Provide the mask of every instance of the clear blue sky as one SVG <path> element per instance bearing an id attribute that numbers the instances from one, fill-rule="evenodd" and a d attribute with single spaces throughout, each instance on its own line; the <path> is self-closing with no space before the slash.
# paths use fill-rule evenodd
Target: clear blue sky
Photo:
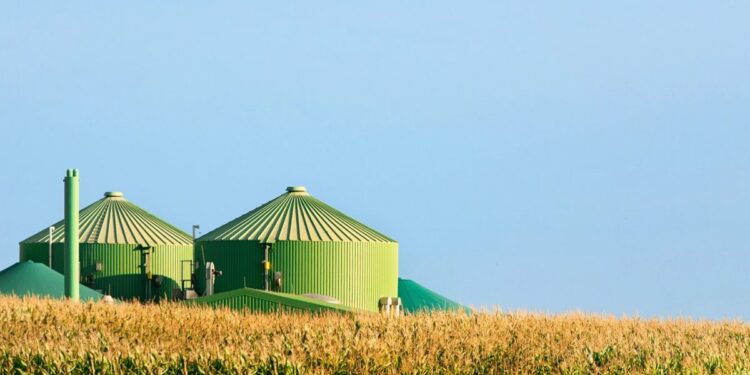
<path id="1" fill-rule="evenodd" d="M 750 317 L 750 30 L 748 2 L 579 2 L 574 5 L 558 1 L 422 2 L 382 1 L 353 5 L 346 2 L 259 5 L 246 2 L 133 2 L 113 4 L 8 1 L 0 5 L 0 126 L 2 130 L 0 197 L 0 268 L 18 260 L 18 242 L 62 217 L 62 180 L 66 167 L 81 169 L 81 202 L 88 205 L 108 190 L 122 190 L 130 200 L 183 229 L 197 222 L 206 232 L 282 193 L 287 185 L 306 185 L 314 196 L 400 241 L 400 274 L 466 304 L 556 312 L 574 310 L 647 316 Z"/>

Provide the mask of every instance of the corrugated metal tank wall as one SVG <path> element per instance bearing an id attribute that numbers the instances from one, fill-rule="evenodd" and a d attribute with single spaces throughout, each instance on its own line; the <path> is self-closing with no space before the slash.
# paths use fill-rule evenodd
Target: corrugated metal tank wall
<path id="1" fill-rule="evenodd" d="M 215 268 L 224 274 L 215 278 L 214 292 L 219 293 L 245 287 L 258 289 L 263 288 L 263 272 L 262 267 L 263 253 L 258 241 L 196 241 L 195 246 L 194 258 L 198 265 L 196 273 L 196 289 L 202 296 L 205 290 L 205 261 L 214 262 Z"/>
<path id="2" fill-rule="evenodd" d="M 398 243 L 280 241 L 272 245 L 269 255 L 271 263 L 270 279 L 277 272 L 282 272 L 282 288 L 278 291 L 295 294 L 315 293 L 334 297 L 345 305 L 365 310 L 378 311 L 378 300 L 382 297 L 398 295 Z M 214 293 L 220 293 L 244 287 L 260 289 L 264 288 L 262 263 L 263 251 L 258 241 L 197 241 L 194 257 L 199 264 L 197 275 L 197 291 L 202 294 L 205 290 L 205 261 L 214 262 L 216 268 L 224 274 L 215 279 Z"/>
<path id="3" fill-rule="evenodd" d="M 189 279 L 190 268 L 186 264 L 184 268 L 185 275 L 181 275 L 181 260 L 193 260 L 193 247 L 188 245 L 156 245 L 151 251 L 151 271 L 154 276 L 162 276 L 163 282 L 161 286 L 157 288 L 147 280 L 145 274 L 143 254 L 138 245 L 114 244 L 90 244 L 79 244 L 82 282 L 94 289 L 109 293 L 116 298 L 125 300 L 135 298 L 142 300 L 147 300 L 162 297 L 172 298 L 172 288 L 180 288 L 180 282 L 183 277 Z M 41 243 L 20 244 L 20 261 L 30 260 L 44 264 L 48 264 L 48 245 Z M 63 243 L 53 243 L 53 270 L 63 273 Z M 93 284 L 88 284 L 86 278 L 88 274 L 93 274 Z M 96 262 L 102 263 L 102 271 L 96 271 Z"/>
<path id="4" fill-rule="evenodd" d="M 336 298 L 344 305 L 366 310 L 377 311 L 379 298 L 398 295 L 398 243 L 280 241 L 272 245 L 270 259 L 272 265 L 271 276 L 276 272 L 282 272 L 282 292 L 301 294 L 309 293 L 320 294 Z M 258 278 L 262 281 L 262 276 Z"/>

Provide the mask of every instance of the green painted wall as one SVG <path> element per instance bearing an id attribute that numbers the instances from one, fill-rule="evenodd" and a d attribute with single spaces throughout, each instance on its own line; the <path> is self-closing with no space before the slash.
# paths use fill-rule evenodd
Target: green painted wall
<path id="1" fill-rule="evenodd" d="M 379 298 L 387 296 L 398 296 L 398 244 L 394 242 L 348 242 L 280 241 L 273 244 L 269 256 L 272 265 L 270 275 L 272 280 L 274 272 L 282 272 L 282 292 L 296 294 L 314 293 L 334 297 L 344 305 L 364 310 L 377 311 Z M 225 292 L 234 289 L 245 287 L 263 289 L 263 271 L 261 263 L 263 259 L 263 251 L 258 241 L 196 241 L 195 260 L 201 263 L 197 274 L 198 292 L 202 293 L 205 289 L 205 275 L 203 259 L 214 262 L 217 269 L 224 273 L 215 280 L 215 293 Z"/>
<path id="2" fill-rule="evenodd" d="M 158 245 L 151 249 L 151 271 L 154 276 L 162 276 L 163 282 L 161 286 L 157 287 L 147 280 L 144 267 L 144 255 L 137 245 L 113 244 L 95 244 L 81 243 L 79 247 L 80 266 L 82 283 L 94 289 L 109 293 L 115 298 L 126 300 L 134 298 L 141 300 L 157 299 L 165 296 L 171 298 L 173 288 L 179 288 L 181 278 L 180 260 L 193 260 L 193 248 L 189 245 Z M 43 243 L 28 243 L 20 245 L 20 262 L 30 260 L 47 265 L 48 261 L 48 245 Z M 53 243 L 53 270 L 63 273 L 63 257 L 64 245 L 60 243 Z M 96 262 L 101 262 L 103 266 L 102 271 L 97 272 L 95 268 Z M 92 275 L 93 284 L 88 282 L 87 275 Z M 189 271 L 186 264 L 185 278 L 189 278 Z"/>

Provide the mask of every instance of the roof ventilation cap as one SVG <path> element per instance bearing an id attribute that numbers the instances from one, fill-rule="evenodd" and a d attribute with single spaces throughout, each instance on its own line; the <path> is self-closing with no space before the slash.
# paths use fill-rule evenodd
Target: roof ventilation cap
<path id="1" fill-rule="evenodd" d="M 296 192 L 300 193 L 303 192 L 307 192 L 306 188 L 303 186 L 289 186 L 291 187 L 287 187 L 286 191 L 292 193 Z"/>
<path id="2" fill-rule="evenodd" d="M 104 197 L 113 198 L 121 198 L 125 195 L 122 192 L 112 191 L 108 192 L 106 192 L 104 193 Z"/>

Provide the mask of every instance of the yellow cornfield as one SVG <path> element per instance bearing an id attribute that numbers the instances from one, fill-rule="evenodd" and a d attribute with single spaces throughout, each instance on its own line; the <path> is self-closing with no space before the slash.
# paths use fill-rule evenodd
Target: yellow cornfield
<path id="1" fill-rule="evenodd" d="M 678 320 L 661 321 L 577 314 L 549 315 L 527 313 L 425 314 L 395 318 L 376 315 L 355 315 L 255 314 L 186 306 L 174 303 L 152 305 L 80 303 L 31 298 L 0 297 L 0 372 L 63 373 L 470 373 L 559 373 L 574 374 L 597 373 L 747 373 L 750 368 L 750 325 L 740 322 L 717 322 Z"/>

